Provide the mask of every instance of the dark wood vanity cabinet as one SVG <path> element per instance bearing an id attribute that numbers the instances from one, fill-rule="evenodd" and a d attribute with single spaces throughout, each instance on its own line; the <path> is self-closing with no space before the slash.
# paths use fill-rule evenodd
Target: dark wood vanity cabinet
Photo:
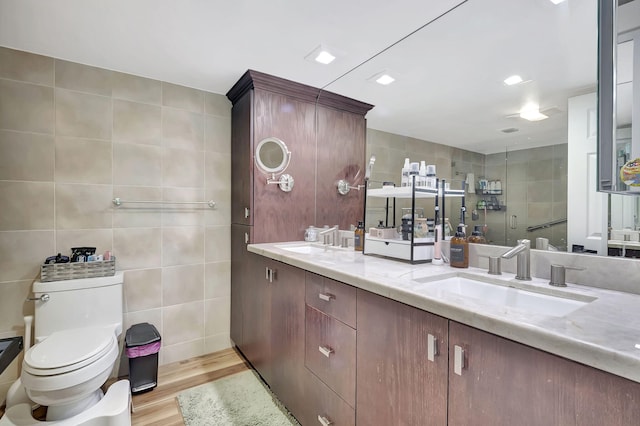
<path id="1" fill-rule="evenodd" d="M 640 384 L 462 324 L 316 274 L 251 253 L 245 253 L 248 264 L 241 289 L 241 338 L 235 342 L 283 403 L 304 426 L 329 422 L 333 425 L 403 425 L 500 426 L 504 425 L 621 426 L 637 425 L 640 418 Z M 232 286 L 232 304 L 237 302 Z M 236 233 L 247 228 L 234 227 Z"/>
<path id="2" fill-rule="evenodd" d="M 448 332 L 448 320 L 443 318 L 360 289 L 357 293 L 357 406 L 356 415 L 358 425 L 400 425 L 443 426 L 447 424 Z M 430 344 L 434 353 L 429 353 Z M 466 425 L 476 425 L 471 422 Z"/>
<path id="3" fill-rule="evenodd" d="M 450 320 L 449 329 L 449 382 L 448 425 L 453 426 L 509 426 L 517 424 L 525 425 L 600 426 L 604 425 L 629 426 L 640 424 L 640 384 L 500 337 Z M 459 356 L 462 349 L 463 362 L 460 374 L 456 374 L 456 345 Z"/>
<path id="4" fill-rule="evenodd" d="M 304 280 L 305 274 L 303 270 L 251 253 L 246 253 L 244 280 L 240 293 L 241 297 L 240 305 L 234 310 L 241 313 L 236 321 L 241 322 L 242 339 L 234 342 L 281 401 L 294 415 L 302 410 L 306 381 L 304 369 L 304 336 L 305 320 L 304 303 L 305 291 Z M 234 290 L 232 286 L 232 303 L 234 303 Z"/>

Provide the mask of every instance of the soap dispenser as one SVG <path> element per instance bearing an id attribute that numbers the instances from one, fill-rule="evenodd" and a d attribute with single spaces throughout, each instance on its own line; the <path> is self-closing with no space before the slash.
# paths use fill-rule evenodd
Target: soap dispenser
<path id="1" fill-rule="evenodd" d="M 354 250 L 357 251 L 363 251 L 364 245 L 365 233 L 364 226 L 364 222 L 362 221 L 358 221 L 358 225 L 354 232 Z"/>
<path id="2" fill-rule="evenodd" d="M 464 232 L 464 226 L 459 226 L 455 236 L 451 239 L 450 244 L 450 266 L 460 268 L 468 268 L 469 264 L 469 250 L 468 241 Z"/>

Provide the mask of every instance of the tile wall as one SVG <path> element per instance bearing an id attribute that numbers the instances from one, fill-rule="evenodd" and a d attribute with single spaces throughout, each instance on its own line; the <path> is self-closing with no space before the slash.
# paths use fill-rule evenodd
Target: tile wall
<path id="1" fill-rule="evenodd" d="M 567 218 L 567 160 L 568 152 L 566 143 L 549 146 L 487 155 L 485 160 L 487 179 L 501 179 L 504 190 L 501 198 L 506 206 L 506 211 L 488 213 L 489 234 L 495 243 L 510 246 L 516 245 L 517 240 L 525 237 L 534 242 L 537 237 L 548 238 L 550 243 L 561 250 L 567 250 L 567 231 L 566 222 L 531 232 L 526 231 L 527 227 Z M 515 221 L 509 220 L 514 214 L 516 217 Z"/>
<path id="2" fill-rule="evenodd" d="M 164 364 L 229 347 L 230 289 L 230 153 L 231 105 L 225 96 L 163 82 L 0 47 L 0 282 L 0 338 L 23 334 L 23 316 L 33 313 L 33 303 L 25 302 L 43 259 L 55 253 L 69 254 L 71 246 L 95 246 L 100 253 L 110 249 L 117 257 L 117 268 L 125 273 L 125 329 L 134 323 L 149 322 L 156 326 L 164 339 L 159 361 Z M 164 207 L 127 204 L 117 208 L 111 203 L 114 197 L 130 200 L 176 201 L 215 200 L 215 209 L 200 206 Z M 17 361 L 0 378 L 0 402 L 18 373 Z"/>

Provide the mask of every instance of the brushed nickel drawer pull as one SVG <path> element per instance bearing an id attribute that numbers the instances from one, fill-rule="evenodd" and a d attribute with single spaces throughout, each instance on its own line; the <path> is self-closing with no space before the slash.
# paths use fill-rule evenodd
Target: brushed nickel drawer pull
<path id="1" fill-rule="evenodd" d="M 329 426 L 333 424 L 333 422 L 328 419 L 324 416 L 318 415 L 318 420 L 321 425 L 325 426 Z"/>
<path id="2" fill-rule="evenodd" d="M 435 360 L 435 356 L 438 356 L 437 340 L 435 336 L 429 333 L 428 335 L 427 350 L 427 357 L 429 361 L 434 362 Z"/>
<path id="3" fill-rule="evenodd" d="M 318 349 L 320 353 L 321 353 L 328 358 L 329 358 L 332 353 L 334 353 L 333 349 L 329 348 L 330 347 L 319 346 Z"/>
<path id="4" fill-rule="evenodd" d="M 465 353 L 464 349 L 460 346 L 456 345 L 454 345 L 454 373 L 461 376 L 462 374 L 462 370 L 464 369 L 465 365 Z"/>
<path id="5" fill-rule="evenodd" d="M 333 294 L 327 293 L 319 293 L 318 296 L 320 299 L 328 302 L 332 299 L 335 299 L 335 297 Z"/>

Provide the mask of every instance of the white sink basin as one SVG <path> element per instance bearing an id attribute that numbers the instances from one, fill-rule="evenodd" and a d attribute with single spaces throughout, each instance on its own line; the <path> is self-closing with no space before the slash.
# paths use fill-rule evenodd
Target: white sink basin
<path id="1" fill-rule="evenodd" d="M 309 244 L 284 244 L 280 245 L 277 245 L 274 247 L 284 250 L 296 253 L 309 254 L 317 254 L 324 253 L 328 250 L 324 247 L 320 247 Z"/>
<path id="2" fill-rule="evenodd" d="M 480 299 L 489 304 L 501 307 L 515 308 L 519 310 L 543 315 L 562 317 L 586 305 L 596 299 L 586 300 L 580 300 L 554 295 L 540 293 L 519 288 L 509 287 L 506 282 L 502 284 L 489 283 L 464 277 L 453 277 L 427 283 L 430 289 L 434 289 L 439 292 L 453 294 L 476 299 Z M 421 282 L 425 280 L 416 280 Z"/>

